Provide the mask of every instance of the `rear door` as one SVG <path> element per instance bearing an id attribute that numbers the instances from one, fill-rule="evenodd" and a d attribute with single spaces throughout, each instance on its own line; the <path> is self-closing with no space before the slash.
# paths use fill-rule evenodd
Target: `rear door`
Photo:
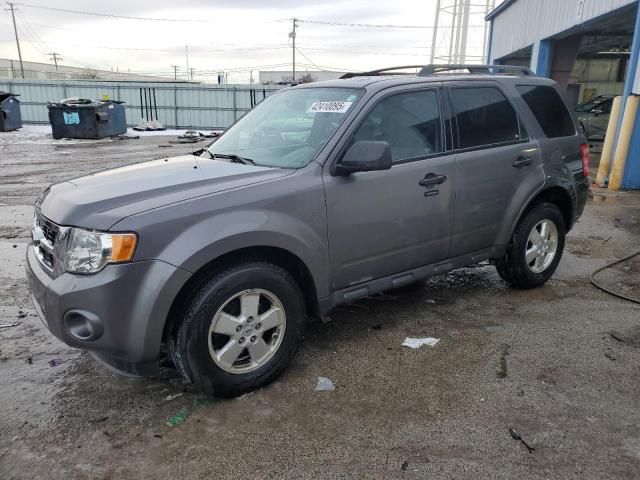
<path id="1" fill-rule="evenodd" d="M 532 192 L 544 183 L 538 145 L 530 140 L 525 128 L 503 86 L 496 82 L 478 82 L 461 82 L 449 84 L 448 91 L 454 116 L 454 137 L 458 175 L 458 182 L 451 250 L 450 256 L 454 257 L 489 248 L 501 242 L 499 238 L 504 224 L 527 200 Z"/>
<path id="2" fill-rule="evenodd" d="M 392 169 L 383 171 L 361 172 L 343 176 L 332 176 L 330 161 L 325 167 L 324 179 L 326 196 L 331 265 L 334 289 L 339 289 L 446 259 L 450 247 L 456 179 L 456 167 L 450 139 L 446 140 L 445 130 L 442 118 L 442 97 L 440 88 L 417 88 L 410 90 L 405 87 L 385 90 L 371 100 L 348 132 L 346 141 L 334 160 L 338 161 L 350 145 L 359 140 L 387 141 L 391 146 L 393 161 Z"/>

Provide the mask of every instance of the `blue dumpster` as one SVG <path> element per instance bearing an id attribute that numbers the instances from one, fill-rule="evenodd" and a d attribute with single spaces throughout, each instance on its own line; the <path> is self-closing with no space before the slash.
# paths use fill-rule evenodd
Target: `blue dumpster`
<path id="1" fill-rule="evenodd" d="M 47 106 L 54 139 L 66 138 L 97 139 L 124 134 L 127 130 L 124 103 L 110 100 L 102 101 L 95 101 L 83 99 L 69 99 L 56 103 L 51 103 Z"/>
<path id="2" fill-rule="evenodd" d="M 0 108 L 1 112 L 0 119 L 0 132 L 5 132 L 15 130 L 22 127 L 20 104 L 16 94 L 0 91 Z"/>

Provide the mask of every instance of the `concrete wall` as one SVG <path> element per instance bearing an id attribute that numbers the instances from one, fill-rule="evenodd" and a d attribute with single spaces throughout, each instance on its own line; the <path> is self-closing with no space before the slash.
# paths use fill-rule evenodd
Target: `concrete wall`
<path id="1" fill-rule="evenodd" d="M 24 78 L 28 80 L 51 80 L 84 79 L 134 81 L 166 81 L 173 82 L 173 79 L 144 75 L 140 75 L 123 72 L 116 72 L 86 68 L 82 68 L 59 65 L 57 71 L 55 65 L 36 62 L 23 62 L 24 72 Z M 19 61 L 14 59 L 0 59 L 0 79 L 22 79 L 22 73 Z"/>
<path id="2" fill-rule="evenodd" d="M 106 94 L 113 100 L 124 101 L 128 126 L 135 126 L 145 117 L 141 111 L 140 88 L 150 88 L 155 90 L 158 119 L 164 126 L 172 128 L 196 128 L 203 129 L 226 128 L 245 113 L 253 106 L 282 87 L 278 86 L 261 86 L 254 88 L 247 85 L 199 85 L 180 83 L 118 82 L 90 81 L 42 81 L 14 80 L 8 81 L 0 79 L 0 91 L 7 91 L 19 94 L 23 123 L 48 124 L 48 111 L 46 107 L 49 102 L 56 102 L 63 98 L 76 97 L 92 99 L 99 99 Z"/>

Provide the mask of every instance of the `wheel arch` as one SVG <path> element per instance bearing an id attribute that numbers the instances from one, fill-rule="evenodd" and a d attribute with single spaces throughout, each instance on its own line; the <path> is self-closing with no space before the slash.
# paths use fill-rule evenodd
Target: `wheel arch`
<path id="1" fill-rule="evenodd" d="M 556 205 L 560 211 L 565 222 L 565 227 L 567 232 L 572 228 L 574 215 L 574 202 L 569 192 L 564 188 L 560 186 L 551 186 L 541 191 L 530 200 L 520 214 L 515 224 L 516 226 L 526 214 L 538 205 L 542 203 L 551 203 Z"/>
<path id="2" fill-rule="evenodd" d="M 317 289 L 314 279 L 309 268 L 300 257 L 286 249 L 279 247 L 263 245 L 259 246 L 243 247 L 227 252 L 209 261 L 196 270 L 180 289 L 174 299 L 165 320 L 162 337 L 163 342 L 167 340 L 167 336 L 176 327 L 180 312 L 185 306 L 191 295 L 217 271 L 238 263 L 250 261 L 264 261 L 283 268 L 294 278 L 301 290 L 304 298 L 306 313 L 309 318 L 317 318 L 320 314 Z"/>

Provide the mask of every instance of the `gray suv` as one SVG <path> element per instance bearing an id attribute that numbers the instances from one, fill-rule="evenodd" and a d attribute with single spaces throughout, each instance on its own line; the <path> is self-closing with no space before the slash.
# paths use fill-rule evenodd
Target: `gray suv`
<path id="1" fill-rule="evenodd" d="M 552 80 L 536 77 L 518 66 L 427 66 L 417 74 L 385 69 L 281 90 L 250 111 L 208 148 L 188 155 L 126 166 L 53 185 L 36 202 L 32 245 L 27 249 L 28 271 L 35 307 L 50 331 L 68 345 L 86 350 L 118 372 L 140 375 L 152 374 L 165 344 L 181 374 L 204 391 L 217 396 L 234 396 L 260 387 L 274 380 L 287 367 L 302 340 L 307 321 L 322 316 L 336 306 L 465 266 L 491 259 L 504 280 L 516 288 L 534 288 L 548 281 L 560 261 L 567 233 L 584 209 L 588 190 L 588 145 Z"/>

